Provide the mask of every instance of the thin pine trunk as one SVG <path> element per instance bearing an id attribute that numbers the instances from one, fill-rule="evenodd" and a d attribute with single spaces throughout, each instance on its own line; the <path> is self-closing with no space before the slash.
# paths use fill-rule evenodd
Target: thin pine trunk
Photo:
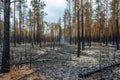
<path id="1" fill-rule="evenodd" d="M 37 46 L 39 43 L 39 18 L 37 18 Z"/>
<path id="2" fill-rule="evenodd" d="M 119 25 L 118 20 L 118 0 L 114 0 L 115 12 L 115 20 L 116 32 L 116 40 L 117 50 L 119 50 L 119 30 L 118 23 Z"/>
<path id="3" fill-rule="evenodd" d="M 81 16 L 81 21 L 82 33 L 82 50 L 86 49 L 84 47 L 84 18 L 83 11 L 84 13 L 83 6 L 83 0 L 81 0 L 81 9 L 82 7 Z"/>
<path id="4" fill-rule="evenodd" d="M 16 32 L 15 21 L 15 17 L 16 19 L 15 14 L 15 1 L 14 4 L 14 47 L 16 47 Z"/>
<path id="5" fill-rule="evenodd" d="M 19 32 L 18 43 L 21 44 L 21 32 L 22 34 L 21 29 L 21 19 L 22 15 L 21 4 L 21 0 L 19 3 Z"/>
<path id="6" fill-rule="evenodd" d="M 80 42 L 80 17 L 79 10 L 78 11 L 77 9 L 77 23 L 78 29 L 77 36 L 78 48 L 77 53 L 77 57 L 80 57 L 81 43 Z M 78 5 L 79 6 L 79 3 L 78 1 Z M 78 7 L 78 9 L 79 9 L 80 8 Z"/>

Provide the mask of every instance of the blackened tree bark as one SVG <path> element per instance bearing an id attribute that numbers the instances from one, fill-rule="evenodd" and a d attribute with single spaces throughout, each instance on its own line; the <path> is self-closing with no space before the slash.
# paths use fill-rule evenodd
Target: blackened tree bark
<path id="1" fill-rule="evenodd" d="M 80 51 L 81 47 L 80 40 L 80 23 L 79 19 L 80 21 L 79 16 L 79 9 L 77 12 L 77 19 L 78 31 L 77 38 L 78 36 L 77 42 L 78 40 L 78 44 L 77 57 L 81 56 L 80 55 Z M 78 3 L 79 3 L 79 2 L 78 1 Z"/>
<path id="2" fill-rule="evenodd" d="M 81 9 L 82 7 L 81 14 L 81 21 L 82 33 L 82 50 L 84 50 L 84 18 L 83 11 L 84 13 L 83 6 L 83 0 L 81 0 Z"/>
<path id="3" fill-rule="evenodd" d="M 34 40 L 34 44 L 36 42 L 35 31 L 35 14 L 34 16 L 34 33 L 33 34 L 34 38 L 33 36 Z"/>
<path id="4" fill-rule="evenodd" d="M 58 22 L 59 30 L 59 47 L 60 45 L 60 40 L 62 36 L 62 32 L 61 23 L 61 19 L 60 17 Z"/>
<path id="5" fill-rule="evenodd" d="M 14 2 L 14 47 L 16 47 L 16 32 L 15 21 L 15 0 Z"/>
<path id="6" fill-rule="evenodd" d="M 39 43 L 39 18 L 37 16 L 37 46 Z"/>
<path id="7" fill-rule="evenodd" d="M 60 40 L 62 36 L 62 32 L 61 25 L 59 25 L 59 47 L 60 45 Z"/>
<path id="8" fill-rule="evenodd" d="M 2 65 L 1 72 L 4 73 L 11 71 L 10 70 L 10 62 L 9 61 L 10 57 L 9 53 L 10 47 L 10 33 L 9 35 L 10 29 L 10 0 L 4 0 L 4 35 L 3 48 L 2 61 Z"/>
<path id="9" fill-rule="evenodd" d="M 77 44 L 77 8 L 76 10 L 77 6 L 77 2 L 78 1 L 74 0 L 74 6 L 75 4 L 74 11 L 75 20 L 74 23 L 75 33 L 74 37 L 75 45 Z"/>
<path id="10" fill-rule="evenodd" d="M 51 43 L 51 49 L 53 46 L 53 37 L 54 39 L 53 29 L 51 27 L 51 41 L 50 39 Z"/>

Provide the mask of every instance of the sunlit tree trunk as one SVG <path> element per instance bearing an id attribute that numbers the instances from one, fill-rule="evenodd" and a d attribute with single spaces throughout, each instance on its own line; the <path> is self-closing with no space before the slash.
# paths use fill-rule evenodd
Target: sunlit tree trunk
<path id="1" fill-rule="evenodd" d="M 77 2 L 78 1 L 74 0 L 74 7 L 75 5 L 74 10 L 74 24 L 73 22 L 75 31 L 74 36 L 74 41 L 76 42 L 74 42 L 76 46 L 77 42 L 77 9 L 76 11 L 77 7 Z"/>
<path id="2" fill-rule="evenodd" d="M 91 34 L 92 22 L 92 0 L 90 0 L 90 24 L 89 37 L 90 37 L 89 46 L 91 46 Z"/>
<path id="3" fill-rule="evenodd" d="M 90 5 L 89 7 L 90 4 L 88 0 L 87 1 L 85 4 L 86 6 L 85 5 L 86 9 L 85 7 L 86 11 L 85 14 L 86 12 L 85 17 L 86 17 L 85 20 L 85 39 L 89 46 L 90 46 L 90 26 L 91 28 L 90 23 Z"/>
<path id="4" fill-rule="evenodd" d="M 64 36 L 66 39 L 67 35 L 67 20 L 68 22 L 67 17 L 67 8 L 64 13 Z"/>
<path id="5" fill-rule="evenodd" d="M 72 44 L 72 33 L 71 20 L 71 0 L 68 0 L 68 5 L 69 17 L 69 40 L 70 38 L 69 43 Z"/>
<path id="6" fill-rule="evenodd" d="M 115 20 L 116 32 L 116 40 L 117 50 L 119 50 L 119 30 L 118 23 L 119 25 L 118 20 L 118 3 L 119 5 L 118 0 L 114 0 L 115 8 Z"/>
<path id="7" fill-rule="evenodd" d="M 105 42 L 107 47 L 108 43 L 108 0 L 105 0 L 105 4 L 104 2 L 105 6 L 104 5 L 105 9 L 105 17 L 106 15 L 105 24 Z"/>

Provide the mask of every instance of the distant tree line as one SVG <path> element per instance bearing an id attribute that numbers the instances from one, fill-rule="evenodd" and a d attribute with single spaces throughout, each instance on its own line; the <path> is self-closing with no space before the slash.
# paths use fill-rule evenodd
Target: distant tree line
<path id="1" fill-rule="evenodd" d="M 102 42 L 108 45 L 108 43 L 116 44 L 116 49 L 119 50 L 119 44 L 120 32 L 119 34 L 120 28 L 119 30 L 120 25 L 119 21 L 120 17 L 119 11 L 120 1 L 118 0 L 66 0 L 67 2 L 67 8 L 65 10 L 63 18 L 64 24 L 64 37 L 65 37 L 69 38 L 70 42 L 70 44 L 72 43 L 77 44 L 78 42 L 78 48 L 84 50 L 85 48 L 85 44 L 88 44 L 88 46 L 91 46 L 91 42 Z"/>

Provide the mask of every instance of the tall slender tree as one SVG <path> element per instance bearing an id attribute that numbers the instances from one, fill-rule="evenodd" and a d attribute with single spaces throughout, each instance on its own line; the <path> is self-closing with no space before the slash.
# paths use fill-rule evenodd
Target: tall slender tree
<path id="1" fill-rule="evenodd" d="M 115 20 L 116 32 L 116 40 L 117 50 L 119 50 L 119 27 L 118 14 L 118 10 L 119 12 L 118 8 L 119 4 L 118 6 L 119 3 L 118 0 L 114 0 L 115 13 Z"/>
<path id="2" fill-rule="evenodd" d="M 114 0 L 112 0 L 111 5 L 112 14 L 111 12 L 112 18 L 112 43 L 114 46 L 115 42 L 115 7 Z"/>
<path id="3" fill-rule="evenodd" d="M 36 33 L 37 36 L 36 37 L 37 39 L 36 40 L 38 45 L 39 43 L 41 48 L 41 34 L 40 30 L 41 32 L 40 27 L 40 20 L 42 24 L 43 21 L 41 21 L 41 18 L 43 18 L 44 14 L 45 15 L 44 11 L 42 11 L 46 5 L 45 5 L 44 1 L 38 0 L 35 0 L 31 1 L 31 2 L 33 10 L 35 13 L 34 13 L 37 18 L 36 17 L 37 27 L 37 35 Z M 34 17 L 34 19 L 35 19 L 35 18 Z M 43 20 L 44 19 L 42 19 L 42 20 Z"/>
<path id="4" fill-rule="evenodd" d="M 90 9 L 89 11 L 90 7 L 89 5 L 90 5 L 88 0 L 87 0 L 84 7 L 85 11 L 85 35 L 86 43 L 87 41 L 89 46 L 90 40 Z"/>
<path id="5" fill-rule="evenodd" d="M 75 46 L 77 43 L 77 2 L 78 1 L 74 0 L 74 6 L 73 11 L 74 9 L 74 13 L 73 17 L 74 15 L 73 20 L 73 22 L 74 26 L 73 24 L 74 28 L 74 36 Z"/>
<path id="6" fill-rule="evenodd" d="M 19 40 L 18 38 L 19 42 L 18 40 L 19 43 L 20 45 L 22 40 L 21 39 L 22 34 L 21 33 L 22 31 L 21 30 L 22 18 L 22 11 L 21 7 L 22 1 L 20 0 L 19 5 L 19 31 L 20 29 L 19 34 L 20 32 L 19 36 Z"/>
<path id="7" fill-rule="evenodd" d="M 62 32 L 61 23 L 61 19 L 60 17 L 58 22 L 59 32 L 59 47 L 60 45 L 60 41 L 62 37 Z"/>
<path id="8" fill-rule="evenodd" d="M 92 22 L 92 0 L 90 0 L 90 9 L 89 7 L 90 11 L 90 23 L 89 36 L 89 46 L 91 46 L 91 34 Z"/>
<path id="9" fill-rule="evenodd" d="M 67 0 L 68 6 L 68 19 L 69 31 L 69 43 L 72 44 L 72 32 L 71 19 L 71 0 Z"/>
<path id="10" fill-rule="evenodd" d="M 68 37 L 68 26 L 67 28 L 68 24 L 68 10 L 66 8 L 64 12 L 64 18 L 63 16 L 64 22 L 64 37 Z"/>
<path id="11" fill-rule="evenodd" d="M 33 41 L 32 36 L 32 12 L 30 8 L 29 10 L 29 33 L 30 31 L 29 36 L 29 42 L 31 43 Z"/>
<path id="12" fill-rule="evenodd" d="M 106 17 L 105 22 L 105 28 L 106 34 L 105 32 L 106 40 L 105 38 L 106 46 L 108 45 L 108 0 L 105 0 L 105 4 L 104 2 L 105 6 L 105 19 Z"/>
<path id="13" fill-rule="evenodd" d="M 1 72 L 4 73 L 11 71 L 10 70 L 10 61 L 9 63 L 10 57 L 10 53 L 9 55 L 10 47 L 10 33 L 9 35 L 10 29 L 10 0 L 4 0 L 4 35 L 3 48 L 2 61 L 2 65 Z"/>
<path id="14" fill-rule="evenodd" d="M 81 0 L 81 24 L 82 36 L 82 50 L 84 50 L 85 49 L 84 44 L 84 9 L 83 0 Z"/>
<path id="15" fill-rule="evenodd" d="M 15 19 L 16 18 L 15 15 L 16 17 L 15 13 L 16 15 L 15 11 L 16 7 L 15 9 L 16 5 L 14 0 L 14 47 L 16 47 L 16 30 Z"/>
<path id="16" fill-rule="evenodd" d="M 77 11 L 77 28 L 78 26 L 77 39 L 78 44 L 77 57 L 81 56 L 80 55 L 81 46 L 80 39 L 80 6 L 79 8 L 80 4 L 79 5 L 80 1 L 78 0 L 77 3 L 78 3 L 77 8 L 78 6 Z"/>

